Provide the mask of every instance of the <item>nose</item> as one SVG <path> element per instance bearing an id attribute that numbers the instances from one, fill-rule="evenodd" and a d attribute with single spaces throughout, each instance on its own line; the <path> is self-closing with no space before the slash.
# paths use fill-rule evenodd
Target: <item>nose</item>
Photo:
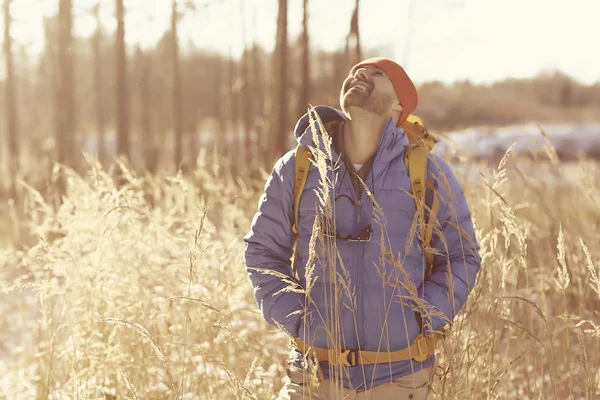
<path id="1" fill-rule="evenodd" d="M 366 68 L 358 68 L 355 72 L 354 74 L 354 78 L 357 79 L 364 80 L 368 80 L 368 76 Z"/>

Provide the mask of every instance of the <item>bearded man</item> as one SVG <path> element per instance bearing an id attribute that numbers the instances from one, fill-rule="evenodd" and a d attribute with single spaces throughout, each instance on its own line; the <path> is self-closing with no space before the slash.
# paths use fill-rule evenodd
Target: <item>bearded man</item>
<path id="1" fill-rule="evenodd" d="M 245 237 L 245 262 L 257 304 L 267 322 L 283 329 L 294 339 L 296 358 L 289 364 L 287 380 L 279 393 L 279 399 L 425 399 L 429 393 L 434 374 L 435 357 L 433 340 L 463 307 L 474 285 L 481 261 L 470 211 L 461 186 L 449 165 L 431 152 L 427 160 L 427 180 L 432 183 L 439 201 L 431 247 L 434 251 L 430 274 L 426 275 L 426 253 L 413 224 L 417 210 L 404 157 L 410 143 L 402 125 L 417 107 L 418 95 L 414 84 L 400 65 L 387 58 L 370 58 L 354 66 L 343 83 L 340 93 L 341 110 L 324 106 L 314 108 L 331 138 L 331 149 L 327 149 L 318 124 L 310 124 L 309 112 L 298 121 L 293 134 L 300 145 L 317 147 L 331 155 L 333 193 L 331 197 L 334 222 L 320 233 L 335 242 L 336 252 L 329 257 L 322 257 L 324 241 L 311 241 L 315 218 L 319 218 L 321 175 L 315 165 L 310 166 L 298 209 L 298 222 L 295 226 L 294 188 L 296 151 L 290 151 L 277 161 L 267 181 L 249 232 Z M 305 361 L 310 354 L 316 355 L 322 378 L 316 388 L 309 384 Z M 299 235 L 296 250 L 297 277 L 291 266 L 296 231 Z M 311 283 L 310 292 L 286 289 L 292 281 L 302 288 L 307 288 L 307 277 Z M 431 192 L 425 199 L 431 203 Z"/>

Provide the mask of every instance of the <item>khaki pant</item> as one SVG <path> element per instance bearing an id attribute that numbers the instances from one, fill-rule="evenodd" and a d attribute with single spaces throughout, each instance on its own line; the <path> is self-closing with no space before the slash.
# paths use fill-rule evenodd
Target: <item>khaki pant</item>
<path id="1" fill-rule="evenodd" d="M 426 368 L 411 375 L 402 377 L 390 382 L 382 384 L 366 391 L 354 390 L 344 388 L 339 385 L 333 385 L 326 379 L 321 380 L 318 388 L 311 389 L 308 383 L 304 383 L 302 376 L 302 372 L 292 373 L 288 372 L 288 377 L 285 384 L 280 391 L 277 400 L 302 400 L 306 399 L 323 400 L 336 400 L 340 399 L 349 400 L 423 400 L 427 399 L 433 379 L 434 372 L 433 368 Z"/>

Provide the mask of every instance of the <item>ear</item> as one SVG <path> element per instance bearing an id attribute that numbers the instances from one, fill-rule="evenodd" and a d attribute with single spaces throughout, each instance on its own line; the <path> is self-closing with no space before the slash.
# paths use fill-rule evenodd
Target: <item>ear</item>
<path id="1" fill-rule="evenodd" d="M 399 101 L 400 100 L 395 100 L 392 106 L 392 111 L 400 112 L 400 114 L 403 110 L 403 108 Z"/>

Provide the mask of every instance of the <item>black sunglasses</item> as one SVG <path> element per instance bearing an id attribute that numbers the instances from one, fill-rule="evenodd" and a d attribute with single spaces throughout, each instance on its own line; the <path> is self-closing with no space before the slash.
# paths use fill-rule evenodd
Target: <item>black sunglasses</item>
<path id="1" fill-rule="evenodd" d="M 335 234 L 333 233 L 334 229 L 330 224 L 322 220 L 323 234 L 325 237 L 333 239 L 334 238 L 341 241 L 358 242 L 369 242 L 371 238 L 371 233 L 373 232 L 372 225 L 370 224 L 364 227 L 357 236 L 350 235 L 342 236 L 336 231 Z M 355 202 L 349 195 L 342 194 L 335 197 L 334 202 L 336 202 L 341 198 L 347 198 L 351 202 L 353 206 L 356 206 Z"/>
<path id="2" fill-rule="evenodd" d="M 357 236 L 350 235 L 342 236 L 337 232 L 334 234 L 328 231 L 324 231 L 324 236 L 330 238 L 335 238 L 340 241 L 359 242 L 369 242 L 371 238 L 371 234 L 373 230 L 371 224 L 365 226 Z"/>

